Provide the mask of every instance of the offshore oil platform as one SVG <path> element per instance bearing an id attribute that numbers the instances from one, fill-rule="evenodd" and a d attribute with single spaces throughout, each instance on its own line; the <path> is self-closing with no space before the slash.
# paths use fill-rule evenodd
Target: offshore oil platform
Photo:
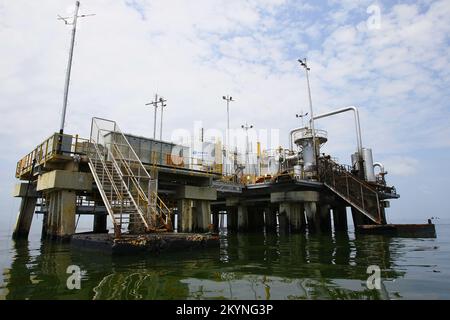
<path id="1" fill-rule="evenodd" d="M 159 139 L 138 136 L 122 132 L 115 121 L 94 117 L 91 121 L 90 137 L 64 134 L 64 126 L 79 2 L 72 22 L 73 29 L 60 132 L 51 135 L 17 163 L 16 178 L 22 181 L 14 188 L 14 196 L 22 199 L 13 237 L 27 237 L 35 214 L 43 214 L 42 236 L 54 239 L 70 239 L 74 245 L 103 248 L 115 252 L 146 251 L 158 252 L 165 249 L 183 249 L 219 245 L 218 229 L 225 228 L 230 232 L 278 232 L 282 233 L 309 232 L 347 232 L 347 208 L 351 213 L 356 232 L 398 234 L 403 232 L 426 235 L 435 233 L 433 224 L 415 225 L 393 225 L 387 223 L 386 212 L 390 200 L 400 198 L 395 189 L 387 184 L 385 167 L 380 163 L 373 161 L 372 150 L 363 147 L 358 108 L 349 107 L 314 116 L 310 96 L 310 119 L 309 124 L 289 131 L 289 147 L 263 151 L 259 142 L 250 162 L 248 143 L 245 153 L 239 152 L 227 141 L 201 142 L 201 153 L 189 146 Z M 356 152 L 351 155 L 351 165 L 343 165 L 328 155 L 321 153 L 321 148 L 328 140 L 326 131 L 315 129 L 314 121 L 345 112 L 353 112 L 357 142 Z M 93 217 L 92 232 L 76 234 L 77 216 L 88 215 Z M 305 70 L 309 90 L 309 68 L 304 60 L 298 60 Z M 166 101 L 155 99 L 155 131 L 157 103 L 161 103 L 161 111 Z M 228 95 L 225 99 L 228 103 L 232 100 Z"/>

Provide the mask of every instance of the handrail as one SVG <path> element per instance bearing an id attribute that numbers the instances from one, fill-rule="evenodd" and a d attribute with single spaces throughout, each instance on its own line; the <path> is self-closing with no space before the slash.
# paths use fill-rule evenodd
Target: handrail
<path id="1" fill-rule="evenodd" d="M 131 200 L 135 206 L 144 223 L 146 228 L 149 229 L 149 227 L 148 223 L 145 218 L 139 206 L 136 202 L 134 198 L 129 190 L 125 185 L 126 188 L 125 188 Z M 108 150 L 108 154 L 111 156 L 112 162 L 115 167 L 116 170 L 121 177 L 121 181 L 123 184 L 125 183 L 123 177 L 122 173 L 116 159 L 115 158 L 112 153 L 111 150 Z"/>
<path id="2" fill-rule="evenodd" d="M 116 133 L 118 132 L 122 137 L 128 146 L 131 150 L 136 159 L 139 164 L 144 170 L 144 171 L 148 177 L 149 178 L 151 179 L 151 177 L 147 171 L 146 170 L 140 159 L 137 155 L 132 147 L 129 143 L 128 140 L 122 132 L 117 124 L 114 121 L 116 128 L 115 134 Z"/>
<path id="3" fill-rule="evenodd" d="M 335 162 L 330 159 L 324 159 L 322 158 L 319 165 L 320 170 L 319 172 L 322 182 L 326 185 L 341 197 L 349 202 L 360 211 L 374 221 L 378 223 L 382 223 L 381 211 L 378 192 L 373 186 L 369 185 L 364 181 L 356 178 L 346 167 Z M 338 178 L 345 178 L 345 181 L 339 182 Z M 368 200 L 372 198 L 372 202 Z"/>
<path id="4" fill-rule="evenodd" d="M 58 150 L 64 139 L 58 139 L 61 137 L 70 137 L 72 142 L 71 141 L 70 150 L 63 150 L 62 149 L 63 153 L 74 154 L 86 154 L 86 152 L 80 152 L 83 150 L 78 150 L 79 143 L 88 142 L 89 140 L 77 137 L 79 135 L 70 135 L 66 134 L 54 133 L 37 146 L 30 152 L 18 161 L 16 165 L 16 177 L 20 177 L 30 171 L 34 158 L 36 161 L 36 165 L 44 164 L 55 155 L 58 155 Z"/>
<path id="5" fill-rule="evenodd" d="M 114 182 L 114 180 L 111 174 L 108 169 L 104 160 L 103 157 L 99 157 L 105 171 L 116 193 L 116 195 L 121 199 L 119 200 L 123 200 L 122 196 L 118 190 Z M 95 144 L 94 146 L 97 152 L 98 152 L 97 155 L 102 155 L 98 149 L 97 145 Z"/>
<path id="6" fill-rule="evenodd" d="M 131 180 L 133 184 L 138 192 L 138 194 L 144 202 L 147 202 L 147 207 L 149 204 L 149 199 L 139 184 L 136 180 L 134 175 L 133 174 L 131 169 L 126 161 L 124 161 L 124 157 L 123 154 L 117 146 L 118 145 L 112 144 L 115 149 L 120 155 L 119 159 L 124 166 L 129 175 L 128 177 L 132 179 Z M 151 194 L 156 197 L 156 204 L 158 208 L 162 211 L 166 210 L 168 212 L 163 212 L 165 216 L 169 218 L 170 220 L 170 215 L 171 211 L 165 204 L 155 191 L 152 191 L 148 190 L 153 193 Z M 160 206 L 162 204 L 164 207 Z M 150 177 L 149 174 L 148 177 Z M 157 214 L 157 212 L 154 213 Z"/>
<path id="7" fill-rule="evenodd" d="M 104 155 L 110 158 L 114 168 L 118 173 L 123 185 L 125 186 L 124 191 L 128 193 L 131 202 L 136 208 L 148 231 L 152 228 L 158 230 L 159 218 L 163 223 L 165 228 L 169 230 L 168 223 L 171 219 L 170 215 L 171 211 L 158 195 L 151 183 L 154 180 L 146 169 L 125 135 L 124 135 L 115 121 L 99 118 L 93 118 L 91 128 L 91 139 L 94 143 L 98 153 L 100 153 L 96 144 L 103 145 L 105 150 Z M 107 134 L 98 134 L 103 131 Z M 146 184 L 148 180 L 148 187 Z"/>

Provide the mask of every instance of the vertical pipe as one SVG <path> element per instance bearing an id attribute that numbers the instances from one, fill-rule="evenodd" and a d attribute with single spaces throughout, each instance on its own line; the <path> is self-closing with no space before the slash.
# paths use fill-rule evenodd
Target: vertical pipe
<path id="1" fill-rule="evenodd" d="M 161 107 L 161 113 L 160 128 L 160 140 L 162 141 L 163 125 L 163 116 L 164 104 L 162 104 Z"/>
<path id="2" fill-rule="evenodd" d="M 156 93 L 155 98 L 155 102 L 154 107 L 155 105 L 154 118 L 154 131 L 153 138 L 155 141 L 156 137 L 156 128 L 157 112 L 157 100 L 158 96 Z"/>
<path id="3" fill-rule="evenodd" d="M 312 102 L 311 91 L 309 77 L 309 71 L 308 73 L 309 68 L 307 66 L 306 57 L 305 60 L 305 67 L 308 90 L 309 102 L 311 116 L 311 120 L 310 122 L 312 133 L 314 154 L 313 152 L 314 158 L 314 165 L 317 165 L 317 157 L 316 142 L 315 133 L 314 118 Z"/>

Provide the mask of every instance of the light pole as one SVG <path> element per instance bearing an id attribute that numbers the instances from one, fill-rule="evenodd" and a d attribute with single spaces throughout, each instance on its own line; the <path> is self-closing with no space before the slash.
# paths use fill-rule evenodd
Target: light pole
<path id="1" fill-rule="evenodd" d="M 311 119 L 310 124 L 312 133 L 313 143 L 313 150 L 315 165 L 317 165 L 317 158 L 316 141 L 315 134 L 314 121 L 314 117 L 313 110 L 311 93 L 309 77 L 309 73 L 310 69 L 307 64 L 306 57 L 304 60 L 298 59 L 298 61 L 300 64 L 305 70 L 307 83 L 309 100 L 310 112 L 310 117 Z"/>
<path id="2" fill-rule="evenodd" d="M 150 106 L 150 105 L 154 106 L 155 109 L 154 114 L 154 130 L 153 139 L 156 140 L 156 129 L 157 113 L 157 109 L 160 105 L 161 109 L 161 117 L 160 136 L 160 142 L 161 146 L 160 155 L 160 164 L 162 164 L 162 133 L 163 109 L 166 105 L 167 100 L 166 100 L 161 97 L 158 98 L 158 94 L 155 94 L 155 100 L 151 102 L 146 104 L 146 106 Z"/>
<path id="3" fill-rule="evenodd" d="M 240 127 L 246 131 L 246 166 L 248 169 L 249 163 L 249 143 L 248 134 L 248 130 L 253 128 L 253 125 L 248 125 L 247 123 L 245 124 Z M 249 173 L 249 170 L 248 171 Z"/>
<path id="4" fill-rule="evenodd" d="M 155 100 L 149 103 L 145 104 L 146 106 L 150 106 L 150 105 L 155 107 L 154 116 L 154 130 L 153 138 L 155 141 L 156 137 L 156 127 L 157 113 L 157 109 L 160 105 L 162 110 L 166 105 L 167 100 L 164 100 L 161 96 L 158 100 L 158 94 L 155 94 Z M 161 114 L 161 122 L 160 135 L 160 139 L 162 139 L 162 126 L 163 114 Z"/>
<path id="5" fill-rule="evenodd" d="M 228 96 L 223 96 L 223 100 L 226 100 L 227 104 L 227 146 L 228 144 L 226 151 L 226 162 L 225 173 L 228 174 L 228 169 L 229 151 L 230 146 L 231 148 L 230 139 L 230 125 L 229 110 L 229 106 L 230 102 L 234 102 L 233 98 L 231 96 L 227 95 Z"/>
<path id="6" fill-rule="evenodd" d="M 301 118 L 302 124 L 302 128 L 304 125 L 304 116 L 305 118 L 308 114 L 309 113 L 304 113 L 304 115 L 302 110 L 301 114 L 296 114 L 296 118 Z"/>
<path id="7" fill-rule="evenodd" d="M 80 6 L 80 2 L 76 0 L 75 6 L 75 10 L 74 15 L 71 22 L 69 22 L 70 17 L 64 17 L 58 16 L 58 20 L 61 20 L 65 22 L 65 25 L 71 25 L 73 26 L 69 53 L 69 57 L 67 66 L 64 91 L 63 104 L 61 116 L 60 129 L 60 133 L 58 151 L 61 151 L 62 141 L 62 136 L 64 132 L 66 112 L 67 108 L 69 89 L 71 74 L 72 65 L 76 34 L 78 18 L 81 18 L 90 16 L 94 16 L 96 14 L 82 15 L 78 15 L 79 10 Z"/>
<path id="8" fill-rule="evenodd" d="M 162 141 L 163 127 L 163 116 L 164 108 L 168 105 L 166 104 L 167 100 L 165 100 L 161 97 L 159 100 L 161 108 L 161 112 L 160 129 L 160 141 Z"/>

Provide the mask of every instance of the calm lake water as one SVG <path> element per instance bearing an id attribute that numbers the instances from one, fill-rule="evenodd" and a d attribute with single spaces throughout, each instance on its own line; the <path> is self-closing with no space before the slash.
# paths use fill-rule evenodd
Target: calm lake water
<path id="1" fill-rule="evenodd" d="M 12 242 L 7 231 L 0 232 L 0 299 L 450 299 L 450 225 L 440 223 L 437 227 L 438 239 L 413 239 L 378 236 L 333 235 L 329 236 L 307 235 L 282 236 L 257 234 L 222 234 L 220 249 L 209 249 L 202 251 L 165 254 L 158 257 L 113 257 L 95 252 L 81 251 L 64 244 L 57 244 L 39 241 L 39 230 L 33 232 L 28 241 Z M 79 265 L 82 271 L 81 290 L 68 290 L 66 284 L 68 275 L 66 271 L 69 265 Z M 369 290 L 366 285 L 368 265 L 378 265 L 381 269 L 382 283 L 381 290 Z"/>

